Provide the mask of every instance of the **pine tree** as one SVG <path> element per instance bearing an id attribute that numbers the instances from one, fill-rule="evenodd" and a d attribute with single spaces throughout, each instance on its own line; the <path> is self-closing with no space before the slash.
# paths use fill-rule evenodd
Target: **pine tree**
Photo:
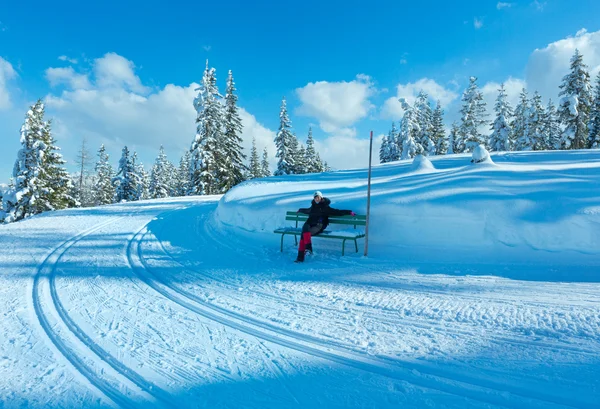
<path id="1" fill-rule="evenodd" d="M 453 122 L 450 132 L 448 136 L 448 150 L 447 154 L 451 154 L 460 153 L 464 152 L 464 145 L 461 144 L 459 133 L 459 127 L 457 123 Z"/>
<path id="2" fill-rule="evenodd" d="M 297 151 L 296 161 L 295 159 L 296 165 L 295 174 L 304 174 L 308 173 L 307 170 L 308 164 L 306 160 L 306 150 L 304 146 L 300 142 Z"/>
<path id="3" fill-rule="evenodd" d="M 401 156 L 402 146 L 399 140 L 399 133 L 396 127 L 395 122 L 392 122 L 392 126 L 389 132 L 387 137 L 388 141 L 387 143 L 388 147 L 387 157 L 389 162 L 394 161 L 398 161 Z"/>
<path id="4" fill-rule="evenodd" d="M 159 153 L 151 170 L 149 189 L 150 198 L 163 198 L 170 197 L 171 193 L 171 182 L 170 178 L 172 170 L 169 166 L 170 164 L 167 159 L 163 146 L 161 144 L 159 151 Z"/>
<path id="5" fill-rule="evenodd" d="M 460 139 L 465 143 L 465 148 L 468 152 L 472 152 L 474 148 L 481 144 L 485 145 L 486 141 L 484 136 L 479 129 L 487 123 L 486 116 L 486 105 L 483 99 L 483 95 L 476 85 L 477 77 L 470 77 L 470 82 L 469 86 L 462 96 L 463 105 L 461 109 L 461 124 L 459 130 Z"/>
<path id="6" fill-rule="evenodd" d="M 3 196 L 3 221 L 8 222 L 16 221 L 44 211 L 59 209 L 74 206 L 77 202 L 68 194 L 72 187 L 70 178 L 63 166 L 65 162 L 59 153 L 51 133 L 51 123 L 44 121 L 45 110 L 42 101 L 38 100 L 27 112 L 24 123 L 21 129 L 21 142 L 22 148 L 19 150 L 13 171 L 13 181 L 9 189 Z"/>
<path id="7" fill-rule="evenodd" d="M 186 150 L 182 156 L 177 171 L 175 186 L 175 196 L 186 196 L 190 188 L 190 161 L 191 155 L 189 150 Z"/>
<path id="8" fill-rule="evenodd" d="M 306 173 L 318 173 L 320 170 L 320 165 L 317 161 L 317 153 L 314 146 L 314 141 L 312 133 L 312 129 L 310 126 L 306 144 L 305 158 L 306 166 Z"/>
<path id="9" fill-rule="evenodd" d="M 496 117 L 491 127 L 492 133 L 490 136 L 488 145 L 491 151 L 511 151 L 511 136 L 512 130 L 510 123 L 513 114 L 512 109 L 508 101 L 504 85 L 503 83 L 499 89 L 494 109 L 495 109 Z"/>
<path id="10" fill-rule="evenodd" d="M 379 152 L 379 160 L 381 164 L 385 163 L 390 162 L 389 153 L 389 141 L 390 139 L 389 134 L 383 136 Z"/>
<path id="11" fill-rule="evenodd" d="M 435 145 L 435 155 L 445 155 L 448 150 L 448 142 L 445 131 L 443 121 L 443 117 L 444 113 L 440 101 L 438 101 L 435 109 L 432 116 L 432 139 Z"/>
<path id="12" fill-rule="evenodd" d="M 150 185 L 150 177 L 149 173 L 145 169 L 143 163 L 138 160 L 137 156 L 137 152 L 134 152 L 132 159 L 133 165 L 135 170 L 134 174 L 136 181 L 136 200 L 145 200 L 150 198 L 150 193 L 149 189 Z"/>
<path id="13" fill-rule="evenodd" d="M 133 158 L 130 154 L 129 150 L 126 145 L 122 151 L 122 156 L 120 160 L 116 175 L 113 177 L 112 182 L 115 187 L 115 198 L 117 202 L 127 201 L 128 202 L 138 200 L 138 187 L 136 171 Z"/>
<path id="14" fill-rule="evenodd" d="M 532 146 L 530 135 L 528 134 L 529 130 L 528 126 L 530 109 L 530 104 L 527 92 L 525 88 L 523 88 L 520 94 L 520 99 L 515 109 L 514 114 L 513 121 L 511 125 L 512 129 L 512 145 L 516 151 L 527 150 L 528 147 Z"/>
<path id="15" fill-rule="evenodd" d="M 294 169 L 295 164 L 293 161 L 293 147 L 294 139 L 291 130 L 291 122 L 288 116 L 285 97 L 282 100 L 280 111 L 280 124 L 279 129 L 274 141 L 277 149 L 276 156 L 278 158 L 277 167 L 273 175 L 276 176 L 292 174 Z"/>
<path id="16" fill-rule="evenodd" d="M 256 138 L 254 137 L 252 141 L 252 146 L 251 150 L 250 161 L 248 169 L 248 179 L 252 179 L 262 177 L 262 171 L 260 165 L 260 161 L 257 150 L 256 143 Z"/>
<path id="17" fill-rule="evenodd" d="M 82 207 L 90 206 L 93 202 L 93 193 L 88 190 L 83 189 L 94 185 L 86 182 L 90 175 L 88 171 L 90 160 L 90 156 L 85 138 L 83 138 L 82 143 L 75 162 L 78 168 L 79 172 L 77 176 L 77 182 L 74 196 Z"/>
<path id="18" fill-rule="evenodd" d="M 261 165 L 261 177 L 267 177 L 271 176 L 271 173 L 269 168 L 269 164 L 267 148 L 265 147 L 263 151 L 263 155 Z"/>
<path id="19" fill-rule="evenodd" d="M 399 142 L 402 147 L 402 153 L 401 160 L 410 159 L 417 155 L 422 153 L 422 146 L 416 142 L 416 139 L 419 134 L 420 129 L 416 119 L 416 115 L 413 107 L 411 107 L 405 99 L 400 99 L 404 113 L 401 124 L 399 135 Z"/>
<path id="20" fill-rule="evenodd" d="M 245 166 L 243 162 L 246 158 L 243 152 L 241 133 L 242 133 L 242 122 L 238 112 L 237 102 L 238 98 L 235 94 L 236 89 L 231 70 L 229 70 L 227 82 L 225 101 L 224 126 L 224 145 L 223 149 L 225 165 L 224 172 L 219 176 L 220 191 L 224 193 L 234 186 L 240 183 L 244 180 Z"/>
<path id="21" fill-rule="evenodd" d="M 530 113 L 528 119 L 528 133 L 530 136 L 533 150 L 543 150 L 547 148 L 548 144 L 547 136 L 544 132 L 545 127 L 546 117 L 541 95 L 536 91 L 534 94 L 530 108 Z"/>
<path id="22" fill-rule="evenodd" d="M 571 60 L 571 72 L 564 77 L 560 88 L 561 90 L 559 94 L 562 98 L 559 103 L 558 112 L 559 118 L 564 127 L 562 138 L 562 145 L 564 149 L 584 149 L 588 147 L 588 141 L 589 133 L 588 126 L 590 111 L 592 103 L 591 98 L 591 94 L 590 77 L 586 66 L 583 62 L 581 55 L 577 49 Z"/>
<path id="23" fill-rule="evenodd" d="M 219 161 L 219 143 L 223 140 L 222 111 L 221 96 L 216 85 L 216 76 L 214 68 L 209 68 L 207 60 L 201 86 L 193 103 L 197 113 L 197 131 L 196 136 L 191 146 L 190 174 L 190 186 L 189 195 L 207 195 L 219 193 L 218 176 L 225 172 L 225 167 Z"/>
<path id="24" fill-rule="evenodd" d="M 303 168 L 303 158 L 301 154 L 301 145 L 299 142 L 295 133 L 292 134 L 289 146 L 290 146 L 289 153 L 290 162 L 293 163 L 292 169 L 291 170 L 291 174 L 300 174 L 304 173 Z"/>
<path id="25" fill-rule="evenodd" d="M 114 176 L 114 171 L 111 164 L 109 162 L 109 157 L 103 144 L 97 153 L 99 158 L 95 166 L 96 176 L 96 180 L 94 192 L 94 205 L 104 205 L 113 203 L 115 199 L 115 189 L 112 183 L 112 180 Z"/>
<path id="26" fill-rule="evenodd" d="M 558 118 L 558 114 L 556 108 L 551 99 L 550 99 L 547 106 L 545 113 L 545 118 L 543 134 L 546 135 L 547 144 L 548 144 L 546 148 L 552 150 L 557 150 L 561 149 L 561 145 L 562 131 L 560 126 L 560 122 Z"/>
<path id="27" fill-rule="evenodd" d="M 433 114 L 429 100 L 429 96 L 425 92 L 421 91 L 420 92 L 415 103 L 414 110 L 416 114 L 418 126 L 420 130 L 416 139 L 416 142 L 422 146 L 424 155 L 435 155 L 436 147 L 433 137 Z"/>
<path id="28" fill-rule="evenodd" d="M 590 112 L 588 143 L 590 148 L 596 149 L 600 148 L 600 71 L 597 76 L 596 84 L 593 97 L 593 100 Z"/>

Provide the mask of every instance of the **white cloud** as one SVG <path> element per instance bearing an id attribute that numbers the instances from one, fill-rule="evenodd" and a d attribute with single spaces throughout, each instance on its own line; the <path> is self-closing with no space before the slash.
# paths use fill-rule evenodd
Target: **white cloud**
<path id="1" fill-rule="evenodd" d="M 531 4 L 539 11 L 543 11 L 545 8 L 547 4 L 547 2 L 546 1 L 542 1 L 534 0 Z"/>
<path id="2" fill-rule="evenodd" d="M 76 73 L 72 67 L 68 67 L 64 68 L 48 68 L 45 73 L 47 79 L 52 87 L 54 87 L 61 84 L 65 84 L 69 86 L 73 89 L 87 89 L 91 88 L 87 75 L 81 74 Z"/>
<path id="3" fill-rule="evenodd" d="M 73 58 L 70 58 L 64 55 L 62 55 L 58 57 L 59 60 L 71 63 L 72 64 L 77 64 L 78 62 L 78 60 Z"/>
<path id="4" fill-rule="evenodd" d="M 107 53 L 101 58 L 94 60 L 94 70 L 97 86 L 101 88 L 122 88 L 130 90 L 137 93 L 144 94 L 149 92 L 149 88 L 142 85 L 139 77 L 134 72 L 135 65 L 129 60 L 115 53 Z"/>
<path id="5" fill-rule="evenodd" d="M 373 107 L 369 99 L 376 91 L 369 76 L 360 73 L 355 80 L 348 82 L 330 82 L 322 81 L 308 84 L 304 87 L 296 89 L 297 94 L 303 104 L 296 110 L 297 114 L 316 118 L 322 130 L 329 133 L 335 133 L 342 132 L 346 134 L 353 132 L 351 126 L 359 120 L 366 117 Z"/>
<path id="6" fill-rule="evenodd" d="M 497 8 L 498 10 L 507 8 L 511 8 L 513 5 L 513 3 L 503 2 L 498 2 L 497 4 Z"/>
<path id="7" fill-rule="evenodd" d="M 323 160 L 327 161 L 328 165 L 335 169 L 368 168 L 369 146 L 369 139 L 359 139 L 353 136 L 341 135 L 332 135 L 323 140 L 315 140 L 315 147 Z M 377 135 L 373 141 L 373 164 L 378 163 L 378 150 L 381 143 L 382 135 Z"/>
<path id="8" fill-rule="evenodd" d="M 211 50 L 211 46 L 210 45 L 207 45 L 203 46 L 203 49 L 208 52 L 209 51 Z"/>
<path id="9" fill-rule="evenodd" d="M 11 100 L 10 95 L 8 89 L 8 82 L 16 77 L 16 72 L 12 66 L 9 62 L 0 57 L 0 109 L 7 109 L 11 107 Z"/>
<path id="10" fill-rule="evenodd" d="M 559 91 L 559 86 L 564 76 L 569 73 L 570 67 L 570 60 L 577 48 L 583 56 L 583 60 L 591 74 L 593 79 L 600 69 L 600 31 L 588 33 L 585 29 L 579 31 L 575 37 L 568 37 L 552 43 L 542 49 L 537 49 L 530 55 L 526 70 L 526 81 L 531 94 L 537 89 L 545 99 L 550 97 L 556 101 Z"/>
<path id="11" fill-rule="evenodd" d="M 483 21 L 481 19 L 475 18 L 473 22 L 475 29 L 480 29 L 483 25 Z"/>
<path id="12" fill-rule="evenodd" d="M 385 101 L 381 111 L 381 116 L 386 119 L 398 120 L 404 114 L 398 98 L 405 98 L 411 104 L 415 103 L 416 98 L 421 91 L 427 92 L 433 102 L 439 100 L 443 108 L 447 106 L 458 97 L 458 94 L 451 90 L 446 88 L 430 78 L 423 78 L 414 83 L 402 84 L 397 85 L 397 96 L 389 98 Z"/>

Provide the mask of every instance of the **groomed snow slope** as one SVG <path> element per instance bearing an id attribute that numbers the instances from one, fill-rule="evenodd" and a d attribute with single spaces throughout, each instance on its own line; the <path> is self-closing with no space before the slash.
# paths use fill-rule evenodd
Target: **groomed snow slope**
<path id="1" fill-rule="evenodd" d="M 600 394 L 600 151 L 521 153 L 492 155 L 493 164 L 470 165 L 468 155 L 433 158 L 432 164 L 394 163 L 373 168 L 369 257 L 354 253 L 352 243 L 342 258 L 340 241 L 314 239 L 315 254 L 303 264 L 293 264 L 296 248 L 291 237 L 286 237 L 283 254 L 279 252 L 279 237 L 271 231 L 285 224 L 284 211 L 308 206 L 314 190 L 321 190 L 337 207 L 365 212 L 366 170 L 256 180 L 235 188 L 223 197 L 176 198 L 44 214 L 19 223 L 0 226 L 0 304 L 3 310 L 0 331 L 0 407 L 54 407 L 347 408 L 438 407 L 469 408 L 596 408 Z"/>

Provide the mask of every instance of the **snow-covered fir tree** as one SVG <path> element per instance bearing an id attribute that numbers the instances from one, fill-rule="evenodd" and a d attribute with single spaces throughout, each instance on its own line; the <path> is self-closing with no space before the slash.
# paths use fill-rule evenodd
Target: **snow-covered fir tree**
<path id="1" fill-rule="evenodd" d="M 406 100 L 403 98 L 400 100 L 404 113 L 401 123 L 399 134 L 399 143 L 402 148 L 401 160 L 410 159 L 423 152 L 422 146 L 415 141 L 418 136 L 420 131 L 415 112 L 413 107 L 410 106 Z"/>
<path id="2" fill-rule="evenodd" d="M 114 202 L 115 198 L 115 188 L 112 182 L 114 175 L 114 171 L 112 166 L 109 161 L 109 156 L 106 152 L 105 146 L 102 144 L 98 152 L 98 160 L 95 166 L 96 175 L 95 179 L 94 200 L 94 205 L 106 205 Z"/>
<path id="3" fill-rule="evenodd" d="M 562 97 L 559 103 L 558 112 L 559 118 L 564 128 L 561 142 L 563 149 L 584 149 L 588 147 L 589 133 L 588 125 L 591 106 L 592 105 L 591 94 L 590 77 L 586 66 L 583 62 L 582 56 L 577 49 L 571 59 L 570 73 L 563 77 L 559 95 Z"/>
<path id="4" fill-rule="evenodd" d="M 224 165 L 223 170 L 219 176 L 219 190 L 224 193 L 234 186 L 240 183 L 244 180 L 245 168 L 244 161 L 246 157 L 243 152 L 241 133 L 242 133 L 242 122 L 238 112 L 237 102 L 238 98 L 235 93 L 236 89 L 231 69 L 229 70 L 227 84 L 225 100 L 224 121 L 224 140 L 222 149 Z"/>
<path id="5" fill-rule="evenodd" d="M 435 145 L 435 154 L 440 155 L 445 155 L 448 150 L 448 142 L 445 131 L 443 121 L 443 117 L 444 113 L 440 101 L 438 101 L 435 109 L 432 116 L 432 139 Z"/>
<path id="6" fill-rule="evenodd" d="M 138 200 L 138 178 L 135 167 L 134 160 L 127 146 L 125 146 L 122 151 L 122 155 L 120 159 L 116 174 L 111 181 L 115 187 L 115 198 L 116 202 L 128 201 L 127 202 Z"/>
<path id="7" fill-rule="evenodd" d="M 296 168 L 295 173 L 298 174 L 304 174 L 308 173 L 307 168 L 308 164 L 306 158 L 306 149 L 303 144 L 299 143 L 299 147 L 297 149 L 297 153 L 295 163 L 296 161 Z"/>
<path id="8" fill-rule="evenodd" d="M 504 84 L 501 84 L 496 100 L 494 109 L 496 116 L 491 128 L 492 132 L 489 138 L 488 146 L 491 151 L 511 151 L 511 137 L 512 129 L 510 125 L 513 113 L 510 104 L 507 99 L 507 96 Z"/>
<path id="9" fill-rule="evenodd" d="M 417 97 L 414 108 L 419 126 L 419 131 L 416 142 L 422 146 L 424 156 L 435 155 L 436 147 L 433 137 L 433 123 L 432 125 L 433 117 L 433 113 L 428 94 L 421 90 Z"/>
<path id="10" fill-rule="evenodd" d="M 388 141 L 387 143 L 388 149 L 387 156 L 388 162 L 396 161 L 400 160 L 401 155 L 402 151 L 402 146 L 399 140 L 399 131 L 397 130 L 395 122 L 392 122 L 391 128 L 387 136 Z"/>
<path id="11" fill-rule="evenodd" d="M 186 150 L 180 159 L 179 166 L 177 169 L 174 196 L 184 196 L 188 193 L 190 186 L 190 161 L 191 155 L 189 150 Z"/>
<path id="12" fill-rule="evenodd" d="M 206 195 L 219 193 L 218 175 L 226 171 L 219 162 L 220 150 L 219 144 L 223 139 L 223 107 L 220 101 L 222 97 L 217 90 L 215 68 L 209 68 L 207 60 L 203 77 L 198 94 L 194 101 L 194 106 L 197 113 L 197 130 L 195 138 L 191 146 L 190 173 L 190 195 Z"/>
<path id="13" fill-rule="evenodd" d="M 546 138 L 548 144 L 547 149 L 553 150 L 557 150 L 561 149 L 562 132 L 558 115 L 556 108 L 554 104 L 550 98 L 545 111 L 545 115 L 544 128 L 543 132 Z"/>
<path id="14" fill-rule="evenodd" d="M 248 179 L 252 179 L 262 177 L 262 172 L 260 164 L 260 160 L 257 149 L 256 144 L 256 138 L 253 136 L 251 152 L 248 169 Z"/>
<path id="15" fill-rule="evenodd" d="M 45 110 L 42 101 L 38 100 L 28 111 L 25 117 L 25 121 L 21 129 L 21 146 L 14 166 L 11 186 L 3 195 L 3 207 L 2 219 L 6 222 L 13 222 L 44 211 L 64 208 L 74 206 L 76 202 L 69 194 L 72 185 L 69 177 L 63 166 L 65 162 L 59 153 L 52 136 L 50 122 L 44 121 Z"/>
<path id="16" fill-rule="evenodd" d="M 596 149 L 600 148 L 600 72 L 599 72 L 596 79 L 596 85 L 595 85 L 592 103 L 588 128 L 589 128 L 588 143 L 590 148 Z"/>
<path id="17" fill-rule="evenodd" d="M 457 123 L 453 121 L 448 137 L 448 150 L 447 154 L 451 154 L 460 153 L 464 152 L 464 144 L 461 143 L 459 132 L 459 127 Z"/>
<path id="18" fill-rule="evenodd" d="M 294 165 L 292 167 L 292 174 L 301 174 L 305 173 L 304 168 L 304 156 L 302 153 L 303 148 L 297 137 L 295 133 L 293 133 L 291 139 L 289 154 L 289 156 Z"/>
<path id="19" fill-rule="evenodd" d="M 389 156 L 389 135 L 383 135 L 382 140 L 380 147 L 379 154 L 379 159 L 380 163 L 385 163 L 390 162 Z"/>
<path id="20" fill-rule="evenodd" d="M 514 112 L 513 121 L 511 124 L 512 130 L 511 143 L 515 150 L 519 151 L 524 150 L 531 150 L 532 143 L 530 138 L 528 125 L 529 121 L 530 107 L 530 102 L 528 97 L 527 90 L 523 88 L 520 94 L 519 99 Z"/>
<path id="21" fill-rule="evenodd" d="M 134 165 L 136 179 L 137 185 L 137 196 L 135 200 L 145 200 L 150 198 L 150 189 L 149 191 L 150 183 L 150 174 L 146 170 L 142 162 L 140 162 L 137 156 L 137 152 L 134 152 L 132 156 L 133 165 Z"/>
<path id="22" fill-rule="evenodd" d="M 314 140 L 312 132 L 312 127 L 309 127 L 309 130 L 306 145 L 305 155 L 306 169 L 306 173 L 318 173 L 320 170 L 320 165 L 317 161 L 317 153 L 314 146 Z"/>
<path id="23" fill-rule="evenodd" d="M 291 131 L 291 122 L 288 116 L 285 97 L 283 97 L 280 109 L 280 125 L 276 136 L 274 140 L 276 147 L 276 156 L 278 159 L 277 166 L 273 176 L 293 174 L 295 165 L 293 156 L 294 142 L 294 137 Z"/>
<path id="24" fill-rule="evenodd" d="M 171 167 L 164 150 L 163 146 L 161 144 L 159 151 L 159 153 L 151 170 L 149 188 L 149 194 L 150 198 L 163 198 L 170 197 L 171 193 L 171 186 L 172 164 Z"/>
<path id="25" fill-rule="evenodd" d="M 476 77 L 470 77 L 470 84 L 463 94 L 462 99 L 463 104 L 460 111 L 461 115 L 461 122 L 459 130 L 459 134 L 462 141 L 464 141 L 465 148 L 468 152 L 472 152 L 474 148 L 481 144 L 485 145 L 487 141 L 480 129 L 487 124 L 486 105 L 484 101 L 482 92 L 478 89 Z"/>
<path id="26" fill-rule="evenodd" d="M 531 139 L 532 144 L 531 148 L 534 150 L 545 150 L 549 144 L 547 136 L 544 132 L 545 127 L 546 117 L 541 95 L 536 90 L 531 101 L 530 111 L 528 119 L 528 126 L 527 124 L 528 133 Z"/>
<path id="27" fill-rule="evenodd" d="M 265 147 L 263 151 L 263 155 L 261 163 L 261 176 L 263 177 L 267 177 L 271 176 L 271 173 L 269 168 L 269 164 L 267 148 Z"/>
<path id="28" fill-rule="evenodd" d="M 88 181 L 91 177 L 89 169 L 91 158 L 90 154 L 87 148 L 87 142 L 85 138 L 83 138 L 82 143 L 78 152 L 75 163 L 77 166 L 78 171 L 73 181 L 74 187 L 74 193 L 71 195 L 76 198 L 80 205 L 84 207 L 92 206 L 94 203 L 94 193 L 91 189 L 95 185 L 94 181 Z"/>

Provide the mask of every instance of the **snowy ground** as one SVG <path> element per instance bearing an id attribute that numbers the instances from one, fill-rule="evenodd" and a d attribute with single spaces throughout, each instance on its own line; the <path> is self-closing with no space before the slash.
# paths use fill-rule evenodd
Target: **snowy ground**
<path id="1" fill-rule="evenodd" d="M 271 230 L 286 225 L 284 211 L 308 206 L 313 190 L 322 190 L 335 207 L 365 213 L 366 170 L 355 170 L 252 181 L 232 190 L 226 196 L 170 199 L 51 213 L 0 227 L 0 308 L 0 407 L 47 407 L 349 408 L 424 407 L 599 408 L 600 398 L 600 151 L 493 154 L 494 163 L 471 165 L 467 155 L 443 157 L 416 165 L 406 161 L 374 168 L 369 257 L 354 253 L 353 244 L 347 244 L 347 255 L 342 258 L 340 241 L 314 239 L 315 254 L 301 265 L 292 263 L 296 252 L 292 237 L 286 237 L 283 254 L 279 252 L 279 237 Z"/>

